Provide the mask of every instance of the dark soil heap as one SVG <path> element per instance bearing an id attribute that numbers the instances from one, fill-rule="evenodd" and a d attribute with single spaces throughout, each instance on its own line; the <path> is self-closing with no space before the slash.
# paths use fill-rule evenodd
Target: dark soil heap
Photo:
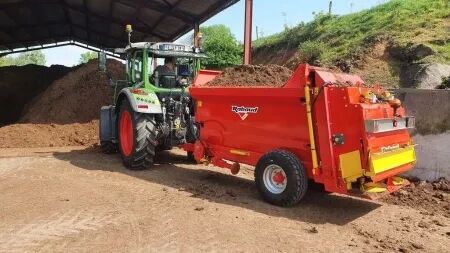
<path id="1" fill-rule="evenodd" d="M 98 143 L 98 127 L 100 110 L 101 106 L 112 103 L 113 88 L 108 85 L 109 79 L 121 79 L 124 72 L 123 64 L 114 60 L 108 60 L 108 69 L 107 73 L 102 73 L 98 71 L 98 61 L 92 61 L 86 64 L 73 68 L 72 71 L 63 77 L 55 81 L 43 92 L 32 100 L 24 109 L 25 113 L 19 124 L 5 126 L 0 128 L 0 148 L 44 147 L 71 146 L 91 146 Z"/>
<path id="2" fill-rule="evenodd" d="M 290 78 L 292 74 L 291 70 L 285 67 L 277 65 L 244 65 L 228 68 L 223 71 L 219 76 L 204 86 L 221 87 L 246 87 L 253 86 L 276 87 L 282 87 Z"/>
<path id="3" fill-rule="evenodd" d="M 18 121 L 22 115 L 24 106 L 31 101 L 38 94 L 39 94 L 45 90 L 56 80 L 67 74 L 72 69 L 67 67 L 58 65 L 53 65 L 50 67 L 34 65 L 0 67 L 0 126 L 13 123 Z"/>
<path id="4" fill-rule="evenodd" d="M 432 183 L 421 181 L 414 182 L 409 186 L 401 189 L 383 199 L 383 201 L 392 204 L 407 206 L 414 208 L 421 209 L 431 215 L 437 214 L 441 214 L 450 219 L 450 181 L 445 179 L 441 179 L 436 182 Z"/>
<path id="5" fill-rule="evenodd" d="M 62 78 L 56 81 L 32 103 L 27 105 L 26 112 L 20 122 L 27 123 L 54 123 L 58 124 L 79 123 L 86 123 L 99 118 L 99 111 L 102 106 L 112 103 L 113 89 L 108 84 L 110 78 L 117 80 L 122 78 L 124 71 L 123 64 L 115 60 L 108 60 L 108 68 L 107 73 L 98 72 L 98 61 L 94 60 L 84 65 L 79 67 Z"/>

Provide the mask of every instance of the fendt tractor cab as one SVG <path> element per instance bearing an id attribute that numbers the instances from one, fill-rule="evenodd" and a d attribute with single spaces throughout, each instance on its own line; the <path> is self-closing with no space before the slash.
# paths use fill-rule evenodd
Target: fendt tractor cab
<path id="1" fill-rule="evenodd" d="M 100 124 L 100 141 L 103 152 L 110 153 L 120 151 L 125 166 L 131 169 L 142 169 L 151 165 L 156 152 L 160 150 L 167 150 L 173 147 L 187 143 L 194 143 L 197 138 L 198 132 L 194 119 L 193 102 L 188 93 L 188 89 L 200 67 L 200 59 L 206 57 L 199 48 L 171 43 L 157 43 L 145 42 L 133 43 L 129 42 L 128 47 L 121 49 L 115 49 L 116 53 L 126 55 L 126 80 L 113 82 L 114 91 L 114 104 L 101 107 Z M 131 27 L 127 25 L 127 32 L 131 38 Z"/>

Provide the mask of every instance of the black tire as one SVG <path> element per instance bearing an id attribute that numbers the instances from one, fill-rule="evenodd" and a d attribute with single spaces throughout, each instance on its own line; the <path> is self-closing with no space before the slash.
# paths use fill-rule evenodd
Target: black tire
<path id="1" fill-rule="evenodd" d="M 157 145 L 156 136 L 156 124 L 153 115 L 134 112 L 127 100 L 125 100 L 121 105 L 120 109 L 118 125 L 119 145 L 119 149 L 121 153 L 123 162 L 126 167 L 132 170 L 140 170 L 145 169 L 152 165 L 155 154 L 155 149 Z M 123 150 L 121 139 L 121 133 L 120 128 L 121 120 L 121 114 L 127 112 L 131 115 L 132 126 L 133 130 L 132 147 L 131 153 L 127 155 Z"/>
<path id="2" fill-rule="evenodd" d="M 117 143 L 114 143 L 110 141 L 101 141 L 100 144 L 102 152 L 106 154 L 114 154 L 118 152 L 118 147 Z"/>
<path id="3" fill-rule="evenodd" d="M 191 151 L 187 151 L 187 158 L 188 162 L 193 163 L 197 163 L 196 158 L 195 160 L 194 153 Z"/>
<path id="4" fill-rule="evenodd" d="M 303 198 L 307 191 L 308 187 L 308 179 L 306 171 L 296 156 L 290 152 L 283 150 L 275 150 L 265 154 L 265 155 L 261 157 L 256 166 L 255 171 L 255 182 L 258 190 L 264 200 L 274 205 L 286 207 L 295 205 Z M 285 188 L 281 190 L 283 192 L 278 192 L 274 193 L 274 190 L 271 191 L 264 178 L 266 169 L 277 168 L 277 166 L 282 169 L 285 174 L 286 181 L 283 184 Z M 274 165 L 276 166 L 269 166 Z"/>

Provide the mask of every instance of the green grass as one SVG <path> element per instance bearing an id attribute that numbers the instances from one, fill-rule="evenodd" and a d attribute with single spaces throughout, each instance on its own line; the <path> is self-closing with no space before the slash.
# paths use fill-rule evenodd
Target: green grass
<path id="1" fill-rule="evenodd" d="M 356 61 L 366 53 L 374 43 L 382 40 L 397 48 L 407 48 L 419 44 L 423 44 L 432 48 L 437 54 L 419 60 L 426 62 L 433 62 L 450 63 L 450 0 L 392 0 L 387 3 L 361 12 L 343 16 L 335 16 L 323 14 L 318 14 L 312 22 L 300 24 L 283 32 L 254 41 L 254 46 L 256 50 L 267 47 L 284 48 L 296 48 L 309 41 L 324 43 L 324 50 L 320 55 L 320 62 L 324 65 L 334 65 L 339 61 Z"/>

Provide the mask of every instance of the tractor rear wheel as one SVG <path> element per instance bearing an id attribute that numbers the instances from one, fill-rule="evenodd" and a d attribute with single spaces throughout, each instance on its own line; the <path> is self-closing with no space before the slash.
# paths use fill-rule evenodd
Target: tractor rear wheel
<path id="1" fill-rule="evenodd" d="M 156 124 L 152 115 L 134 112 L 127 100 L 126 100 L 121 104 L 118 123 L 119 147 L 124 165 L 131 170 L 139 170 L 144 169 L 152 165 L 155 154 L 155 148 L 157 144 L 156 137 Z"/>
<path id="2" fill-rule="evenodd" d="M 255 171 L 255 180 L 258 191 L 266 201 L 272 204 L 280 206 L 292 206 L 298 203 L 304 196 L 308 188 L 308 178 L 304 168 L 296 156 L 290 152 L 283 150 L 275 150 L 265 154 L 257 163 Z"/>

